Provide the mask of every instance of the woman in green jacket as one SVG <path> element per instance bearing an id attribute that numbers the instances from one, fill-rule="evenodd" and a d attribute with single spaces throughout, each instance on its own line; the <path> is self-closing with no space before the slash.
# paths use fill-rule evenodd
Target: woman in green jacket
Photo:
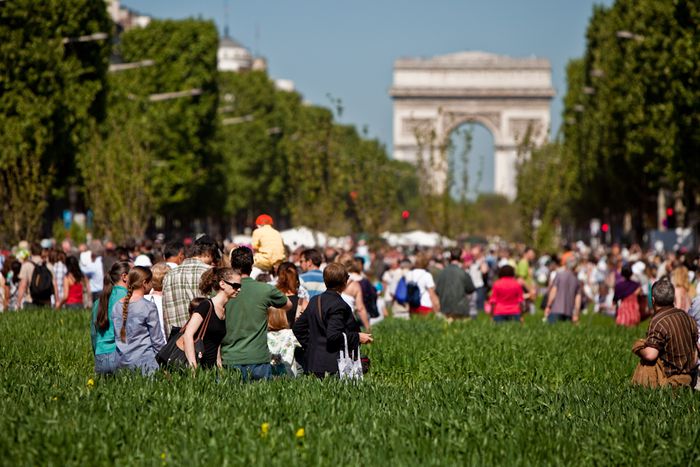
<path id="1" fill-rule="evenodd" d="M 110 374 L 115 372 L 117 368 L 117 361 L 116 346 L 111 315 L 111 311 L 116 303 L 127 295 L 127 279 L 130 267 L 128 262 L 121 261 L 113 264 L 109 272 L 105 277 L 103 290 L 99 299 L 94 302 L 92 311 L 91 328 L 91 334 L 92 346 L 95 359 L 95 372 L 99 374 Z"/>

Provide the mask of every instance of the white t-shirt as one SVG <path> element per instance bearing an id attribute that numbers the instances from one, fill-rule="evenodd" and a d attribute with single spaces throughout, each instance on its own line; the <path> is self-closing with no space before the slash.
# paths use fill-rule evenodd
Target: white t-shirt
<path id="1" fill-rule="evenodd" d="M 407 282 L 414 282 L 418 285 L 421 295 L 421 307 L 432 308 L 433 306 L 428 289 L 435 288 L 435 283 L 432 275 L 427 271 L 423 269 L 413 269 L 408 274 L 406 278 Z"/>
<path id="2" fill-rule="evenodd" d="M 143 297 L 152 302 L 156 305 L 158 312 L 159 323 L 164 336 L 166 336 L 163 315 L 163 298 L 162 294 L 148 294 Z"/>
<path id="3" fill-rule="evenodd" d="M 475 260 L 469 267 L 469 274 L 475 288 L 480 288 L 484 286 L 483 276 L 482 275 L 481 268 L 482 260 Z"/>

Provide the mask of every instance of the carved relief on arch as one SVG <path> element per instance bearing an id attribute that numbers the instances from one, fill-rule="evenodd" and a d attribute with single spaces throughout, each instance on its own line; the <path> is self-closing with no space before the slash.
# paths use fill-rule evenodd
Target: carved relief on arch
<path id="1" fill-rule="evenodd" d="M 434 127 L 434 119 L 430 118 L 416 118 L 412 117 L 410 118 L 403 118 L 401 122 L 401 132 L 403 136 L 413 137 L 417 135 L 423 135 L 431 131 Z"/>
<path id="2" fill-rule="evenodd" d="M 510 135 L 517 144 L 521 144 L 529 129 L 530 133 L 530 137 L 533 142 L 541 142 L 544 138 L 546 129 L 540 119 L 526 118 L 510 118 L 509 123 Z"/>
<path id="3" fill-rule="evenodd" d="M 467 122 L 474 122 L 483 124 L 493 135 L 496 138 L 501 129 L 501 116 L 499 112 L 447 112 L 444 117 L 445 126 L 444 126 L 448 133 L 455 128 L 460 125 Z"/>

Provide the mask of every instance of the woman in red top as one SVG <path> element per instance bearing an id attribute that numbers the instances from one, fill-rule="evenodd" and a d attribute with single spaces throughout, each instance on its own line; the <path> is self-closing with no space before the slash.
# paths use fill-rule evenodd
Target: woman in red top
<path id="1" fill-rule="evenodd" d="M 521 304 L 524 299 L 522 286 L 515 278 L 515 269 L 509 265 L 505 265 L 500 268 L 498 274 L 499 278 L 493 285 L 491 296 L 489 301 L 492 305 L 492 318 L 494 322 L 515 321 L 519 321 L 521 316 Z"/>
<path id="2" fill-rule="evenodd" d="M 83 294 L 87 283 L 87 279 L 80 269 L 78 259 L 73 256 L 66 257 L 66 263 L 67 273 L 64 279 L 63 296 L 61 301 L 61 305 L 66 308 L 85 308 L 83 300 Z"/>

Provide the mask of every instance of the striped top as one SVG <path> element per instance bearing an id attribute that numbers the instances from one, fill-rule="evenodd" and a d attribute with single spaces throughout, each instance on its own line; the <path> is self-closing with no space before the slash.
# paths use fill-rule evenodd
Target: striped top
<path id="1" fill-rule="evenodd" d="M 308 291 L 309 299 L 319 295 L 324 292 L 326 288 L 323 277 L 323 272 L 319 269 L 315 269 L 302 273 L 300 276 L 300 284 Z"/>
<path id="2" fill-rule="evenodd" d="M 697 353 L 698 329 L 696 323 L 685 311 L 671 307 L 666 307 L 656 312 L 651 320 L 647 333 L 646 346 L 656 348 L 659 352 L 659 357 L 664 365 L 664 371 L 667 377 L 683 374 L 690 374 L 697 364 Z"/>

